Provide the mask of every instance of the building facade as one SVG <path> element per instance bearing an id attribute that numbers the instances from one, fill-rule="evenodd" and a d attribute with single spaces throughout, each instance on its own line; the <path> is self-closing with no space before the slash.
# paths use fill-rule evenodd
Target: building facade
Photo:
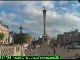
<path id="1" fill-rule="evenodd" d="M 57 39 L 59 44 L 65 44 L 63 45 L 71 43 L 76 43 L 74 42 L 80 43 L 80 32 L 78 32 L 77 28 L 75 31 L 65 32 L 63 33 L 65 34 L 61 34 L 57 35 Z"/>
<path id="2" fill-rule="evenodd" d="M 1 43 L 6 44 L 8 43 L 8 39 L 9 35 L 8 37 L 9 33 L 9 30 L 8 25 L 3 25 L 1 21 L 0 22 L 0 33 L 3 33 L 4 35 L 4 36 L 3 40 L 0 40 Z"/>

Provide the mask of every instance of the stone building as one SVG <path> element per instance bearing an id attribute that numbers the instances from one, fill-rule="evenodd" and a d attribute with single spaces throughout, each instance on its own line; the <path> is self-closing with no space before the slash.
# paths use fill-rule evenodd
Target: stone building
<path id="1" fill-rule="evenodd" d="M 65 34 L 61 34 L 57 35 L 57 39 L 59 44 L 65 44 L 63 45 L 71 43 L 76 43 L 74 42 L 80 43 L 80 32 L 78 32 L 77 28 L 75 31 L 65 32 L 63 33 Z"/>
<path id="2" fill-rule="evenodd" d="M 0 41 L 1 43 L 6 44 L 8 43 L 8 39 L 9 35 L 8 37 L 9 33 L 9 30 L 8 25 L 3 25 L 1 21 L 0 22 L 0 33 L 3 33 L 4 35 L 4 36 L 3 40 Z"/>

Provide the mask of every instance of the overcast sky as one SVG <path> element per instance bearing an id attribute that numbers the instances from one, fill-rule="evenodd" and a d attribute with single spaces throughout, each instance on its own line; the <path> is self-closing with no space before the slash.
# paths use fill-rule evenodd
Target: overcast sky
<path id="1" fill-rule="evenodd" d="M 47 11 L 46 14 L 46 18 L 47 16 L 46 21 L 47 24 L 46 29 L 48 35 L 50 35 L 48 36 L 52 38 L 57 37 L 57 34 L 63 34 L 64 32 L 75 31 L 73 30 L 78 29 L 79 33 L 80 31 L 80 3 L 77 1 L 5 1 L 7 2 L 3 1 L 0 1 L 0 22 L 1 20 L 3 24 L 9 24 L 9 31 L 13 31 L 19 33 L 20 31 L 19 32 L 19 27 L 22 25 L 24 29 L 23 28 L 23 32 L 28 33 L 33 37 L 37 38 L 36 39 L 40 36 L 43 35 L 44 31 L 43 33 L 43 11 L 42 13 L 43 9 L 43 6 L 45 6 Z"/>

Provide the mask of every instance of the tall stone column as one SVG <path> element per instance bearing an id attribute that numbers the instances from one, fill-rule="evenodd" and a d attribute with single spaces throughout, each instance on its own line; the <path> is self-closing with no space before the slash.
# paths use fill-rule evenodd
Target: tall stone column
<path id="1" fill-rule="evenodd" d="M 46 11 L 48 10 L 45 9 L 45 5 L 43 10 L 43 14 L 44 26 L 44 33 L 42 37 L 43 42 L 41 43 L 43 43 L 48 40 L 48 36 L 46 32 Z"/>
<path id="2" fill-rule="evenodd" d="M 44 36 L 46 33 L 46 11 L 48 10 L 45 10 L 45 5 L 44 7 L 43 14 L 44 26 Z"/>

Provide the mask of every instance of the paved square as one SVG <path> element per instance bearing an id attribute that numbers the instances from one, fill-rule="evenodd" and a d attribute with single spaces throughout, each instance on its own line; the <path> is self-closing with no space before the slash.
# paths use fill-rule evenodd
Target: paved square
<path id="1" fill-rule="evenodd" d="M 36 49 L 38 48 L 34 49 L 36 50 L 30 51 L 25 52 L 26 56 L 54 56 L 53 52 L 54 53 L 53 51 L 54 50 L 49 47 L 46 48 Z M 69 49 L 69 51 L 68 53 L 66 48 L 65 50 L 62 48 L 55 48 L 56 52 L 56 55 L 60 56 L 61 59 L 65 59 L 63 58 L 69 59 L 67 58 L 75 59 L 76 50 L 77 51 L 79 51 L 80 53 L 80 49 L 74 49 L 74 52 L 73 49 Z M 48 51 L 50 51 L 50 54 L 48 54 Z M 43 51 L 44 49 L 44 53 Z"/>

